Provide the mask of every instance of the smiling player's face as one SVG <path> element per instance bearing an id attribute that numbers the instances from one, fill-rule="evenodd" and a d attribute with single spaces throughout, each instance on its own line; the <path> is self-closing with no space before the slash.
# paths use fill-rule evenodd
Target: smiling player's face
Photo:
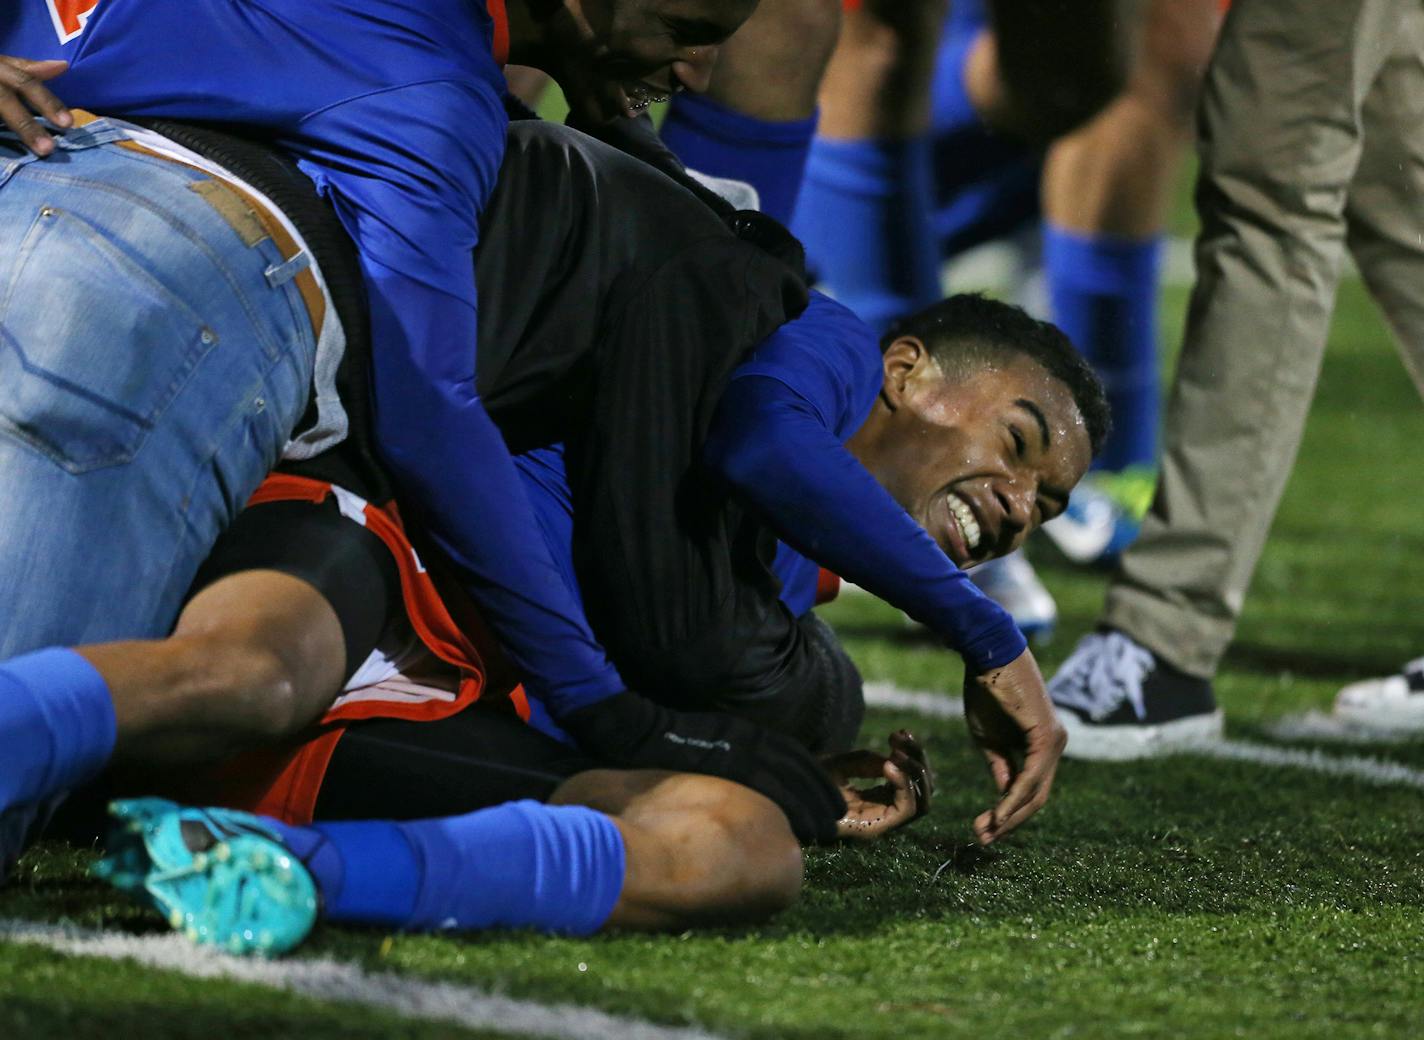
<path id="1" fill-rule="evenodd" d="M 1013 552 L 1033 530 L 1065 509 L 1069 490 L 1084 476 L 1091 458 L 1088 434 L 1069 389 L 1034 361 L 1023 356 L 978 368 L 961 378 L 947 379 L 919 341 L 908 337 L 892 344 L 885 356 L 885 387 L 870 418 L 848 445 L 890 493 L 961 568 Z"/>
<path id="2" fill-rule="evenodd" d="M 568 0 L 568 6 L 587 32 L 566 64 L 565 89 L 571 103 L 587 118 L 599 121 L 639 111 L 683 88 L 699 93 L 707 88 L 722 44 L 756 8 L 757 0 Z"/>

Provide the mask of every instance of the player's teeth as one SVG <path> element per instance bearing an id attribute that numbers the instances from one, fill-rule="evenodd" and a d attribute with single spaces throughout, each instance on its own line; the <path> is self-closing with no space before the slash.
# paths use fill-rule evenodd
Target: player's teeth
<path id="1" fill-rule="evenodd" d="M 967 503 L 956 495 L 951 493 L 947 497 L 950 509 L 959 526 L 967 547 L 971 551 L 975 550 L 980 542 L 981 532 L 972 510 Z"/>

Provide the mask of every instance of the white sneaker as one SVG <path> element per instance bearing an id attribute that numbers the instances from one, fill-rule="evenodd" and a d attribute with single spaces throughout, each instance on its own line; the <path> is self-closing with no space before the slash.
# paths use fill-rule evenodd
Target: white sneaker
<path id="1" fill-rule="evenodd" d="M 1424 657 L 1408 662 L 1396 675 L 1353 683 L 1342 688 L 1336 696 L 1334 713 L 1338 718 L 1375 729 L 1424 732 Z"/>
<path id="2" fill-rule="evenodd" d="M 1057 607 L 1052 595 L 1039 578 L 1021 550 L 1010 555 L 978 565 L 969 571 L 970 578 L 985 594 L 1005 608 L 1027 638 L 1037 642 L 1047 642 L 1057 621 Z"/>

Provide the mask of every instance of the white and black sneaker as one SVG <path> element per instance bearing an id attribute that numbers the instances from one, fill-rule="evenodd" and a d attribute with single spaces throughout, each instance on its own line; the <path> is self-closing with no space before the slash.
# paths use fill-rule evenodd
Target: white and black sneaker
<path id="1" fill-rule="evenodd" d="M 1209 681 L 1179 671 L 1121 632 L 1107 631 L 1086 635 L 1048 684 L 1048 692 L 1069 735 L 1065 756 L 1078 759 L 1122 761 L 1159 756 L 1220 737 L 1223 730 L 1223 713 L 1217 708 Z"/>
<path id="2" fill-rule="evenodd" d="M 1339 691 L 1335 700 L 1334 713 L 1336 717 L 1371 729 L 1401 732 L 1424 732 L 1424 657 L 1405 664 L 1399 673 L 1387 677 L 1360 681 L 1346 686 Z"/>

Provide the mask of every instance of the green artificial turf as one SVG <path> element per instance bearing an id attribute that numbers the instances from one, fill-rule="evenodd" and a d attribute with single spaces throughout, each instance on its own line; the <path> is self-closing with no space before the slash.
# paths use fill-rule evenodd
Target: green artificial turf
<path id="1" fill-rule="evenodd" d="M 968 822 L 991 798 L 962 723 L 872 710 L 864 734 L 871 741 L 904 724 L 924 738 L 940 770 L 941 798 L 925 821 L 876 847 L 812 850 L 801 903 L 765 927 L 669 936 L 552 940 L 533 936 L 401 937 L 326 927 L 301 953 L 542 1000 L 570 1001 L 668 1023 L 697 1023 L 726 1036 L 863 1040 L 957 1037 L 1409 1037 L 1424 1034 L 1424 793 L 1303 771 L 1189 757 L 1120 766 L 1065 762 L 1051 805 L 1021 833 L 987 852 L 967 844 Z M 1424 649 L 1424 538 L 1419 481 L 1424 412 L 1358 282 L 1344 286 L 1318 402 L 1240 630 L 1217 684 L 1231 736 L 1268 741 L 1263 724 L 1286 713 L 1325 707 L 1342 681 L 1390 670 Z M 203 982 L 135 967 L 0 943 L 0 1037 L 185 1036 L 452 1036 L 458 1031 L 226 982 Z M 48 845 L 27 856 L 13 886 L 0 893 L 0 915 L 142 931 L 162 925 L 83 877 L 87 854 Z M 955 693 L 962 673 L 957 659 L 904 625 L 897 611 L 864 597 L 848 597 L 826 609 L 869 678 Z M 1043 557 L 1043 573 L 1064 612 L 1057 639 L 1040 654 L 1049 672 L 1096 618 L 1104 576 L 1068 568 Z M 1369 754 L 1424 769 L 1424 741 L 1362 748 L 1321 746 L 1331 755 Z M 1171 291 L 1162 327 L 1175 337 L 1185 294 Z"/>

